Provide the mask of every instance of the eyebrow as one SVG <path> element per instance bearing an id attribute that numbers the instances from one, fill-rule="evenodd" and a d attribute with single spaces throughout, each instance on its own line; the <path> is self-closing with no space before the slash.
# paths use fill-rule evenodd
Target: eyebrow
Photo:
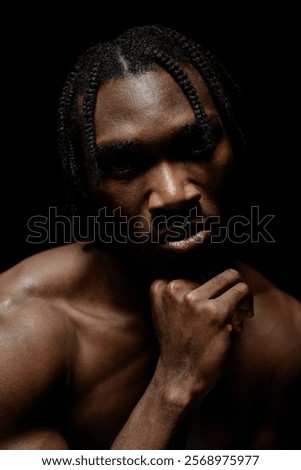
<path id="1" fill-rule="evenodd" d="M 113 154 L 123 153 L 133 151 L 137 149 L 140 145 L 138 141 L 132 140 L 117 140 L 105 144 L 97 145 L 96 146 L 97 152 L 99 156 L 103 156 Z"/>
<path id="2" fill-rule="evenodd" d="M 141 142 L 134 140 L 118 140 L 96 145 L 97 152 L 99 156 L 101 156 L 120 155 L 137 151 L 141 146 Z M 181 136 L 199 133 L 201 129 L 199 122 L 195 120 L 180 127 L 173 132 L 171 137 L 176 138 Z M 210 123 L 212 127 L 216 127 L 217 125 L 221 124 L 219 117 L 216 113 L 207 114 Z"/>

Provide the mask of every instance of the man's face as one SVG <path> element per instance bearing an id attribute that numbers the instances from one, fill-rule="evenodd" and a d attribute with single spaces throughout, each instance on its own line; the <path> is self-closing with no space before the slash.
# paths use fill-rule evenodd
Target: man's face
<path id="1" fill-rule="evenodd" d="M 196 89 L 212 126 L 216 146 L 210 154 L 204 152 L 202 133 L 189 102 L 177 84 L 162 68 L 141 74 L 110 80 L 99 89 L 95 111 L 95 132 L 100 164 L 103 169 L 102 183 L 98 186 L 88 171 L 90 193 L 97 208 L 107 208 L 101 214 L 110 225 L 115 215 L 117 231 L 114 236 L 117 242 L 131 241 L 123 246 L 150 256 L 171 256 L 178 253 L 185 253 L 197 250 L 210 239 L 211 231 L 208 222 L 208 217 L 220 216 L 226 177 L 233 160 L 231 147 L 221 120 L 205 85 L 193 67 L 186 66 L 185 69 Z M 113 229 L 108 229 L 111 235 Z"/>

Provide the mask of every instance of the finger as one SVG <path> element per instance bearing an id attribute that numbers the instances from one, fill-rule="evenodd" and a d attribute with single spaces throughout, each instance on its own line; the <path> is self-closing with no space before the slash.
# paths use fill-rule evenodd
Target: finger
<path id="1" fill-rule="evenodd" d="M 240 314 L 244 319 L 248 315 L 253 317 L 253 313 L 250 312 L 250 308 L 251 310 L 253 305 L 247 302 L 251 294 L 249 286 L 244 282 L 239 282 L 233 286 L 225 292 L 219 297 L 219 301 L 222 301 L 227 308 L 227 311 L 232 312 L 232 316 L 235 313 Z M 241 308 L 241 302 L 246 308 Z"/>
<path id="2" fill-rule="evenodd" d="M 233 331 L 235 331 L 239 332 L 243 329 L 245 316 L 242 312 L 236 311 L 235 311 L 232 317 L 231 323 L 232 325 Z"/>
<path id="3" fill-rule="evenodd" d="M 231 268 L 217 275 L 211 279 L 195 289 L 194 290 L 194 295 L 200 295 L 202 299 L 205 297 L 208 299 L 213 299 L 217 297 L 230 288 L 234 285 L 242 281 L 242 278 L 240 274 L 237 270 Z"/>
<path id="4" fill-rule="evenodd" d="M 250 318 L 254 316 L 253 305 L 253 297 L 252 295 L 248 295 L 247 297 L 238 302 L 238 303 L 234 311 L 232 319 L 233 330 L 238 332 L 242 330 L 244 325 L 244 322 L 245 318 Z"/>
<path id="5" fill-rule="evenodd" d="M 198 283 L 194 281 L 182 279 L 175 279 L 171 281 L 170 281 L 166 287 L 166 292 L 168 296 L 168 297 L 181 300 L 180 299 L 182 298 L 187 294 L 192 291 L 199 286 L 199 283 Z"/>
<path id="6" fill-rule="evenodd" d="M 150 296 L 152 303 L 156 303 L 157 301 L 162 299 L 163 293 L 165 290 L 168 283 L 169 282 L 163 279 L 158 279 L 153 282 L 152 283 L 150 287 Z"/>
<path id="7" fill-rule="evenodd" d="M 248 296 L 240 301 L 239 302 L 236 309 L 243 313 L 246 318 L 250 318 L 254 316 L 253 297 L 254 296 L 250 293 Z"/>
<path id="8" fill-rule="evenodd" d="M 165 279 L 155 279 L 157 280 L 153 281 L 150 287 L 150 290 L 152 294 L 156 295 L 164 289 L 168 283 L 169 282 Z"/>
<path id="9" fill-rule="evenodd" d="M 151 284 L 150 289 L 150 296 L 152 315 L 155 330 L 157 331 L 157 335 L 160 336 L 159 333 L 160 328 L 159 325 L 165 320 L 165 315 L 158 315 L 158 312 L 163 312 L 163 300 L 164 294 L 168 281 L 161 279 L 157 279 Z"/>

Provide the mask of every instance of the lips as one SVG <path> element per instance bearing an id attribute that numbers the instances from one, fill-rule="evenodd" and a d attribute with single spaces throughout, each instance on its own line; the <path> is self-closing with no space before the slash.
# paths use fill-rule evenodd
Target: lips
<path id="1" fill-rule="evenodd" d="M 159 245 L 160 248 L 166 250 L 177 252 L 187 252 L 191 251 L 196 250 L 205 243 L 209 241 L 212 235 L 211 231 L 200 231 L 195 235 L 191 237 L 181 240 L 177 241 L 169 242 Z"/>
<path id="2" fill-rule="evenodd" d="M 158 236 L 158 242 L 163 245 L 173 243 L 178 243 L 182 242 L 191 238 L 199 238 L 199 241 L 201 241 L 202 234 L 206 232 L 211 231 L 210 225 L 202 221 L 194 220 L 194 221 L 186 223 L 175 222 L 169 225 L 165 228 L 160 230 Z"/>
<path id="3" fill-rule="evenodd" d="M 187 252 L 195 250 L 205 243 L 209 242 L 213 233 L 211 228 L 207 223 L 195 221 L 184 224 L 179 224 L 175 223 L 171 224 L 166 228 L 160 231 L 157 244 L 155 243 L 154 249 L 175 252 Z"/>

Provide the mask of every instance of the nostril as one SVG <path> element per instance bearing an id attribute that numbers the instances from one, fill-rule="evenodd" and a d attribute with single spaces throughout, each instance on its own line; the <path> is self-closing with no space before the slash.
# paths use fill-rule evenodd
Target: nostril
<path id="1" fill-rule="evenodd" d="M 184 186 L 182 187 L 178 187 L 176 191 L 172 192 L 168 191 L 165 186 L 161 186 L 160 188 L 155 191 L 152 191 L 149 197 L 148 204 L 148 209 L 150 213 L 161 212 L 167 211 L 170 213 L 174 213 L 175 215 L 182 211 L 185 212 L 187 207 L 192 207 L 196 206 L 201 198 L 201 194 L 198 188 L 194 187 L 195 186 L 189 188 Z"/>
<path id="2" fill-rule="evenodd" d="M 148 205 L 148 210 L 152 213 L 159 210 L 177 210 L 182 208 L 188 203 L 194 203 L 200 199 L 201 195 L 198 187 L 190 179 L 191 175 L 188 168 L 184 165 L 164 160 L 159 162 L 153 170 L 151 177 L 148 182 L 150 190 Z"/>
<path id="3" fill-rule="evenodd" d="M 165 206 L 166 207 L 160 207 L 151 209 L 150 212 L 152 216 L 157 218 L 158 221 L 161 217 L 164 219 L 168 219 L 172 218 L 172 220 L 176 222 L 177 220 L 180 222 L 185 218 L 189 217 L 193 217 L 197 218 L 202 216 L 201 208 L 199 203 L 200 197 L 196 200 L 182 202 L 182 204 L 175 207 L 170 208 Z"/>

